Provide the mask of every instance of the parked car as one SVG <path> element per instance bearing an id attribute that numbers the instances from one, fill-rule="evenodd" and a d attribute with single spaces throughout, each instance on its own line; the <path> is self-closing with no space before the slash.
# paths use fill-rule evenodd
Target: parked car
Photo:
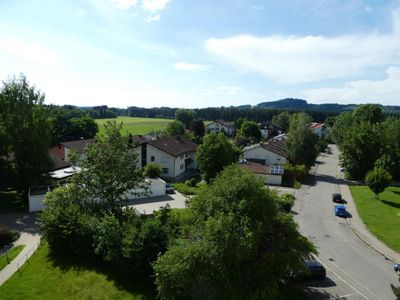
<path id="1" fill-rule="evenodd" d="M 394 271 L 398 274 L 400 274 L 400 264 L 395 264 L 394 267 Z"/>
<path id="2" fill-rule="evenodd" d="M 323 280 L 326 276 L 326 271 L 324 267 L 318 261 L 314 260 L 305 260 L 304 265 L 305 265 L 305 269 L 304 271 L 296 272 L 291 271 L 289 275 L 291 279 L 296 281 L 300 281 L 308 279 L 314 279 Z"/>
<path id="3" fill-rule="evenodd" d="M 332 196 L 332 201 L 338 203 L 345 203 L 345 200 L 343 199 L 341 194 L 339 193 L 333 193 Z"/>
<path id="4" fill-rule="evenodd" d="M 307 278 L 314 279 L 318 279 L 322 280 L 325 279 L 326 275 L 326 271 L 322 264 L 315 260 L 306 260 L 305 263 L 307 270 L 308 271 Z"/>
<path id="5" fill-rule="evenodd" d="M 343 217 L 347 217 L 347 213 L 346 208 L 344 205 L 335 205 L 334 208 L 335 216 Z"/>
<path id="6" fill-rule="evenodd" d="M 170 185 L 172 184 L 167 183 L 166 186 L 166 193 L 169 194 L 174 194 L 175 192 L 174 188 Z"/>

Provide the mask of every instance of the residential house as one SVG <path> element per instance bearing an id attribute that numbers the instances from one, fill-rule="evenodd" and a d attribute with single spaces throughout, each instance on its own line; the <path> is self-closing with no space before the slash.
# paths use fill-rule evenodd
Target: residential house
<path id="1" fill-rule="evenodd" d="M 263 122 L 258 124 L 259 128 L 260 128 L 261 136 L 266 139 L 269 139 L 279 135 L 283 133 L 282 132 L 281 128 L 271 123 L 267 122 Z"/>
<path id="2" fill-rule="evenodd" d="M 160 165 L 162 171 L 161 176 L 167 180 L 172 181 L 179 181 L 193 173 L 197 173 L 197 165 L 195 159 L 195 155 L 197 148 L 197 144 L 181 136 L 174 136 L 172 137 L 165 137 L 155 140 L 148 140 L 146 141 L 142 139 L 138 140 L 135 146 L 138 152 L 140 158 L 138 164 L 138 166 L 142 168 L 149 163 L 155 163 Z"/>
<path id="3" fill-rule="evenodd" d="M 235 128 L 233 123 L 227 121 L 221 120 L 217 120 L 213 122 L 206 125 L 207 130 L 212 133 L 213 132 L 223 132 L 227 135 L 229 136 L 233 136 L 235 132 Z"/>
<path id="4" fill-rule="evenodd" d="M 313 133 L 317 135 L 319 138 L 323 138 L 325 136 L 327 128 L 326 127 L 324 123 L 319 123 L 313 122 L 310 126 L 311 129 Z"/>
<path id="5" fill-rule="evenodd" d="M 241 159 L 240 164 L 241 167 L 254 173 L 263 180 L 264 183 L 270 185 L 281 185 L 282 183 L 282 176 L 284 172 L 284 170 L 283 166 L 270 166 L 263 164 L 242 160 Z"/>
<path id="6" fill-rule="evenodd" d="M 281 137 L 272 139 L 265 143 L 260 143 L 243 148 L 243 159 L 241 162 L 242 167 L 246 168 L 263 177 L 266 184 L 280 185 L 282 181 L 282 177 L 284 173 L 284 167 L 283 167 L 287 160 L 286 140 L 282 135 Z"/>
<path id="7" fill-rule="evenodd" d="M 70 151 L 72 150 L 76 151 L 79 155 L 79 159 L 76 165 L 79 165 L 79 161 L 86 159 L 86 156 L 84 152 L 88 145 L 95 143 L 95 139 L 82 139 L 80 140 L 75 140 L 61 143 L 56 146 L 52 147 L 49 152 L 51 158 L 52 158 L 55 165 L 55 169 L 63 168 L 71 165 L 68 158 Z"/>

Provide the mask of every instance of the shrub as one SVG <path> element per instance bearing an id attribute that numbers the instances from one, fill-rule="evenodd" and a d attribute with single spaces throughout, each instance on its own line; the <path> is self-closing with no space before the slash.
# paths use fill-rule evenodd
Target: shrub
<path id="1" fill-rule="evenodd" d="M 286 194 L 288 193 L 284 194 L 280 197 L 277 199 L 278 207 L 281 212 L 284 212 L 289 213 L 291 210 L 293 206 L 295 198 L 292 194 Z"/>
<path id="2" fill-rule="evenodd" d="M 15 241 L 19 238 L 20 234 L 18 231 L 12 230 L 6 226 L 0 225 L 0 248 L 4 247 L 6 245 Z"/>
<path id="3" fill-rule="evenodd" d="M 154 163 L 150 163 L 146 165 L 144 169 L 144 175 L 151 178 L 155 178 L 160 176 L 161 172 L 161 168 L 159 164 Z"/>

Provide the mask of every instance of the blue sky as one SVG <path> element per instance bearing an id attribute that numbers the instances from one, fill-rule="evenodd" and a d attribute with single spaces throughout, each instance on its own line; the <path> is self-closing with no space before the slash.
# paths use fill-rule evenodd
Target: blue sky
<path id="1" fill-rule="evenodd" d="M 0 79 L 5 80 L 11 75 L 24 73 L 30 82 L 46 93 L 46 103 L 88 106 L 105 104 L 116 107 L 136 106 L 145 107 L 165 106 L 190 108 L 250 104 L 290 97 L 306 99 L 311 103 L 364 103 L 369 102 L 400 106 L 400 1 L 324 0 L 201 0 L 77 0 L 65 1 L 35 0 L 0 0 Z"/>

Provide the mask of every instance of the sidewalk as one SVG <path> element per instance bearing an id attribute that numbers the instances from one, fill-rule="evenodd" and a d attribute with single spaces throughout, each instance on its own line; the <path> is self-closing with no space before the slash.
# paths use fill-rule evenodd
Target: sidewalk
<path id="1" fill-rule="evenodd" d="M 41 240 L 41 236 L 36 226 L 36 219 L 35 215 L 31 214 L 10 214 L 6 215 L 1 215 L 1 223 L 11 228 L 16 229 L 20 231 L 20 238 L 13 245 L 25 245 L 25 247 L 13 261 L 3 269 L 0 272 L 0 286 L 14 274 L 32 255 L 35 251 L 39 245 Z"/>
<path id="2" fill-rule="evenodd" d="M 353 199 L 348 185 L 344 183 L 344 180 L 339 180 L 339 185 L 341 192 L 343 198 L 348 202 L 346 206 L 348 211 L 352 216 L 351 218 L 347 218 L 348 223 L 356 235 L 368 245 L 378 252 L 386 258 L 396 263 L 400 263 L 400 254 L 395 251 L 391 249 L 369 232 L 362 220 L 358 214 L 355 204 Z"/>

